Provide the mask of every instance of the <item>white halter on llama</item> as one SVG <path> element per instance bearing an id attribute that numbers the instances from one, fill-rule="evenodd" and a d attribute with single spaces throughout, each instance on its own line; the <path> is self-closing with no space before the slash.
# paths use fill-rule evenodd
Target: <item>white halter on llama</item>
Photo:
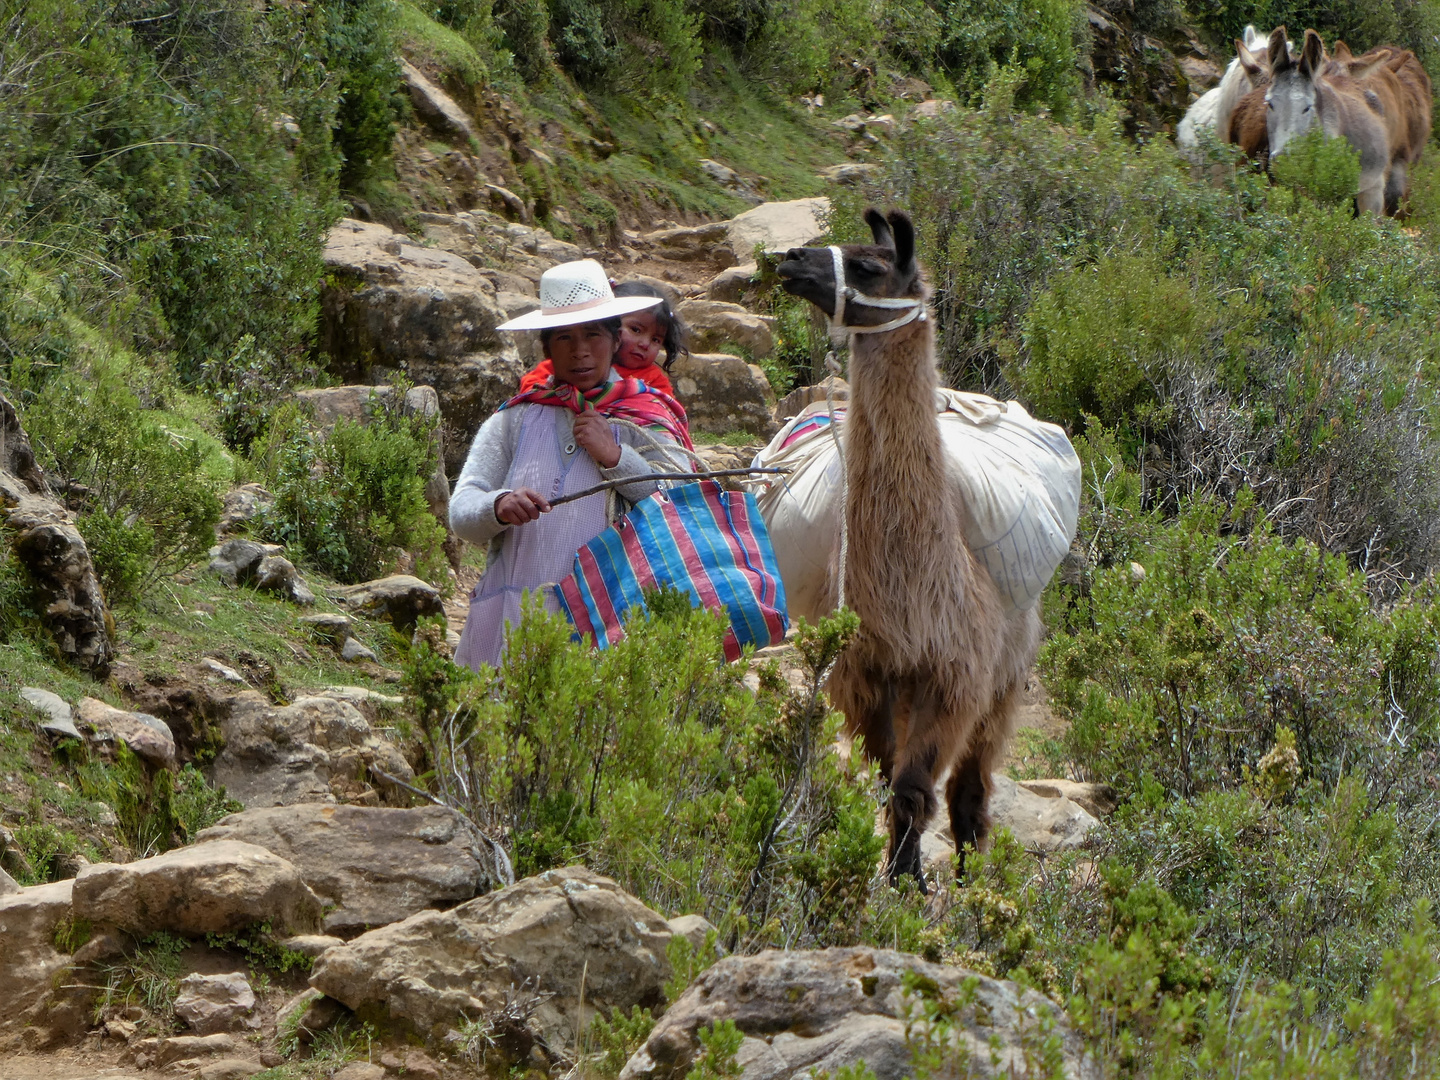
<path id="1" fill-rule="evenodd" d="M 852 334 L 869 334 L 890 331 L 906 325 L 913 321 L 925 321 L 927 317 L 923 298 L 898 298 L 874 297 L 861 293 L 856 289 L 845 284 L 845 280 L 842 249 L 837 245 L 828 246 L 833 260 L 835 287 L 834 311 L 830 320 L 832 328 L 844 330 Z M 855 305 L 894 310 L 905 310 L 906 314 L 880 324 L 871 326 L 851 326 L 844 323 L 847 301 Z"/>

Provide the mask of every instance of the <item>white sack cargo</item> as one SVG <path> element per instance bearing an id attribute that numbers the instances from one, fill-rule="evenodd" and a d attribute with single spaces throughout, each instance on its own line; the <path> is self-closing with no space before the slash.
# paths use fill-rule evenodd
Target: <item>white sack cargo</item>
<path id="1" fill-rule="evenodd" d="M 1035 419 L 1016 401 L 1004 402 L 979 394 L 943 389 L 936 394 L 938 421 L 957 491 L 967 511 L 966 540 L 978 560 L 988 569 L 1004 600 L 1014 609 L 1027 609 L 1035 603 L 1068 550 L 1076 529 L 1081 479 L 1080 462 L 1061 428 Z M 751 484 L 768 528 L 784 583 L 790 616 L 814 620 L 824 614 L 828 565 L 838 547 L 843 462 L 828 427 L 826 402 L 816 402 L 784 426 L 754 460 L 756 467 L 789 467 L 793 472 Z M 844 442 L 843 405 L 835 405 L 839 441 Z"/>

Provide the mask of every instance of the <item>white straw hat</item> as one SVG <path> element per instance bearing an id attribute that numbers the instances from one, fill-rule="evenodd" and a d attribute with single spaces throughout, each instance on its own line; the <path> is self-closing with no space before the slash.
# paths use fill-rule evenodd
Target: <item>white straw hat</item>
<path id="1" fill-rule="evenodd" d="M 523 314 L 500 325 L 496 329 L 507 331 L 536 330 L 575 325 L 615 318 L 661 304 L 660 297 L 615 297 L 603 267 L 596 260 L 584 259 L 561 264 L 544 271 L 539 284 L 539 310 Z"/>

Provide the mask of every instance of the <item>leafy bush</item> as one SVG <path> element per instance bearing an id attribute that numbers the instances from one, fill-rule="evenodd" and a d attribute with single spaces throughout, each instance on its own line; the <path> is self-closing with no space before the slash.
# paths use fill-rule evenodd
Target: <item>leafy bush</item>
<path id="1" fill-rule="evenodd" d="M 1206 298 L 1195 294 L 1187 280 L 1167 274 L 1163 255 L 1118 253 L 1055 275 L 1046 291 L 1035 297 L 1026 318 L 1025 341 L 1028 348 L 1024 361 L 1013 369 L 1012 380 L 1039 412 L 1074 429 L 1082 426 L 1084 415 L 1093 415 L 1109 424 L 1144 415 L 1166 396 L 1163 388 L 1169 364 L 1175 357 L 1207 352 L 1206 336 L 1217 320 Z"/>
<path id="2" fill-rule="evenodd" d="M 731 947 L 755 948 L 783 931 L 799 942 L 852 943 L 859 940 L 883 839 L 874 835 L 874 804 L 867 789 L 846 775 L 855 766 L 828 752 L 840 718 L 828 712 L 818 686 L 840 646 L 854 631 L 854 617 L 841 617 L 800 631 L 810 681 L 804 693 L 791 694 L 774 669 L 762 669 L 758 698 L 740 685 L 743 668 L 722 662 L 722 626 L 715 614 L 652 596 L 649 611 L 632 614 L 624 640 L 599 654 L 571 641 L 571 626 L 532 603 L 523 622 L 511 631 L 508 653 L 498 672 L 477 679 L 450 666 L 439 640 L 420 634 L 405 667 L 440 796 L 470 815 L 490 837 L 507 837 L 517 876 L 581 860 L 659 909 L 701 911 L 718 924 Z"/>
<path id="3" fill-rule="evenodd" d="M 1322 128 L 1317 127 L 1286 145 L 1285 152 L 1271 159 L 1270 170 L 1276 180 L 1303 193 L 1320 204 L 1348 204 L 1358 191 L 1360 175 L 1360 154 L 1343 138 L 1328 138 Z"/>
<path id="4" fill-rule="evenodd" d="M 222 505 L 198 434 L 181 434 L 145 412 L 118 372 L 101 369 L 83 375 L 71 373 L 51 381 L 25 414 L 25 424 L 52 485 L 66 494 L 111 604 L 135 602 L 156 581 L 179 572 L 199 561 L 211 545 Z"/>
<path id="5" fill-rule="evenodd" d="M 364 423 L 341 418 L 328 433 L 315 431 L 296 405 L 277 412 L 264 439 L 257 445 L 255 460 L 276 500 L 260 515 L 256 527 L 263 535 L 287 546 L 321 571 L 343 582 L 365 581 L 391 572 L 404 552 L 414 555 L 416 573 L 435 581 L 444 581 L 444 528 L 431 513 L 425 498 L 425 484 L 436 464 L 433 419 L 404 415 L 399 392 L 392 395 L 393 404 L 377 399 Z"/>

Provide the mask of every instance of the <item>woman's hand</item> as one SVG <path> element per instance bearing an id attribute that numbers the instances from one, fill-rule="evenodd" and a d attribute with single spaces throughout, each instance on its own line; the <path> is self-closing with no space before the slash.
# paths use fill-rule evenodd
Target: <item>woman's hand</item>
<path id="1" fill-rule="evenodd" d="M 588 410 L 577 416 L 574 422 L 573 429 L 576 442 L 603 468 L 613 468 L 620 462 L 621 448 L 613 436 L 609 423 L 598 411 Z"/>
<path id="2" fill-rule="evenodd" d="M 534 520 L 551 509 L 550 503 L 536 491 L 526 488 L 518 488 L 502 495 L 495 503 L 495 515 L 498 520 L 507 525 L 521 525 Z"/>

